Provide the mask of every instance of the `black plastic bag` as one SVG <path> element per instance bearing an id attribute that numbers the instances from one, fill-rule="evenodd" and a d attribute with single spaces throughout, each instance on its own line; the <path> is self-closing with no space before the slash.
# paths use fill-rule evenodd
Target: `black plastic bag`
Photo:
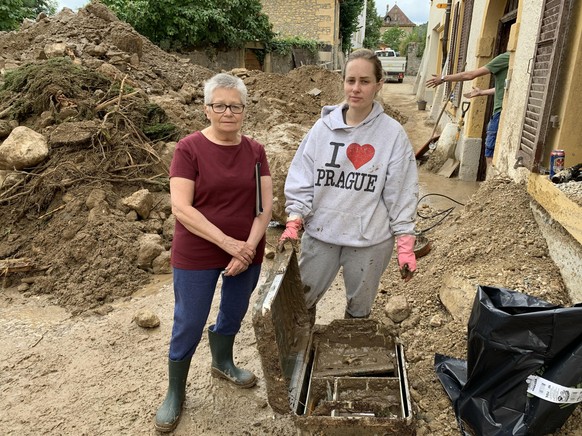
<path id="1" fill-rule="evenodd" d="M 567 308 L 550 304 L 540 299 L 507 289 L 479 286 L 468 324 L 468 353 L 467 362 L 438 354 L 435 357 L 435 368 L 440 381 L 451 400 L 461 431 L 465 435 L 502 436 L 543 435 L 557 431 L 576 408 L 577 403 L 558 403 L 569 395 L 579 402 L 580 389 L 571 389 L 582 386 L 582 303 Z M 560 390 L 561 394 L 549 401 L 528 393 L 528 379 L 531 375 L 530 384 L 547 387 L 548 381 L 570 389 Z"/>

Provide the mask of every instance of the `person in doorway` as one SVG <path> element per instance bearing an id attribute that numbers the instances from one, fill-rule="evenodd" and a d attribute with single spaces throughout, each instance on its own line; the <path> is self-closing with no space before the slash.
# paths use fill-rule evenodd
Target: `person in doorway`
<path id="1" fill-rule="evenodd" d="M 323 107 L 321 117 L 303 139 L 291 163 L 285 184 L 287 223 L 278 243 L 281 249 L 287 240 L 298 241 L 300 229 L 304 228 L 299 262 L 301 278 L 305 289 L 305 301 L 314 322 L 316 305 L 329 288 L 338 272 L 342 267 L 346 292 L 345 318 L 365 318 L 369 316 L 377 293 L 381 277 L 391 258 L 395 241 L 398 249 L 398 262 L 403 278 L 408 282 L 416 269 L 415 244 L 415 218 L 418 193 L 418 177 L 414 151 L 402 126 L 384 112 L 382 105 L 375 100 L 383 85 L 382 67 L 378 58 L 371 50 L 361 49 L 350 54 L 345 65 L 343 84 L 345 99 L 342 104 Z"/>
<path id="2" fill-rule="evenodd" d="M 162 432 L 172 431 L 177 425 L 185 395 L 186 381 L 192 357 L 199 345 L 208 316 L 218 280 L 222 278 L 220 306 L 215 324 L 207 329 L 212 358 L 211 374 L 223 378 L 242 388 L 252 387 L 256 382 L 255 374 L 236 366 L 233 361 L 233 344 L 249 305 L 249 299 L 258 282 L 265 245 L 265 233 L 271 218 L 272 202 L 272 182 L 264 148 L 260 143 L 241 134 L 247 95 L 247 90 L 242 80 L 229 74 L 220 73 L 205 82 L 204 92 L 205 114 L 210 123 L 208 127 L 184 137 L 176 146 L 170 169 L 170 189 L 172 209 L 176 219 L 172 248 L 173 284 L 175 297 L 174 318 L 169 350 L 169 385 L 167 394 L 156 415 L 155 428 Z M 260 187 L 263 212 L 257 215 L 257 182 Z"/>
<path id="3" fill-rule="evenodd" d="M 448 75 L 443 75 L 439 77 L 435 75 L 425 83 L 427 87 L 432 88 L 437 86 L 445 82 L 452 82 L 474 80 L 472 79 L 490 74 L 494 75 L 495 87 L 485 90 L 473 87 L 472 91 L 463 95 L 467 98 L 473 98 L 479 96 L 485 96 L 494 95 L 494 102 L 493 113 L 488 123 L 485 142 L 485 155 L 488 166 L 492 161 L 494 151 L 504 95 L 505 83 L 509 66 L 509 52 L 505 52 L 497 56 L 484 66 L 477 69 Z"/>

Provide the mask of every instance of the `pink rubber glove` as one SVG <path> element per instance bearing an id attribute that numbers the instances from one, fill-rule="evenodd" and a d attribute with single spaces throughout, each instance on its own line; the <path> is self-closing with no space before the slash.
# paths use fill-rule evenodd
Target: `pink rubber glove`
<path id="1" fill-rule="evenodd" d="M 299 237 L 299 232 L 302 228 L 302 218 L 296 218 L 286 221 L 286 228 L 279 239 L 278 246 L 281 249 L 286 241 L 290 240 L 294 242 L 298 241 Z"/>
<path id="2" fill-rule="evenodd" d="M 406 281 L 410 280 L 416 270 L 416 257 L 414 253 L 414 247 L 416 238 L 414 235 L 405 234 L 397 236 L 397 239 L 398 262 L 402 278 Z"/>

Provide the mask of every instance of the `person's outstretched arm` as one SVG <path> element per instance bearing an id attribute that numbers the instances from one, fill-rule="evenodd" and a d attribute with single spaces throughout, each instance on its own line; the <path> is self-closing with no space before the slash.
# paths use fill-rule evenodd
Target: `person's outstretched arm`
<path id="1" fill-rule="evenodd" d="M 490 71 L 485 67 L 480 67 L 478 69 L 451 74 L 441 76 L 433 75 L 433 77 L 426 82 L 426 87 L 432 88 L 437 86 L 445 82 L 450 82 L 467 81 L 472 80 L 475 78 L 490 74 Z"/>
<path id="2" fill-rule="evenodd" d="M 484 90 L 481 89 L 477 87 L 472 87 L 472 91 L 462 94 L 466 98 L 472 98 L 480 96 L 485 96 L 494 95 L 495 91 L 495 88 L 491 88 Z"/>

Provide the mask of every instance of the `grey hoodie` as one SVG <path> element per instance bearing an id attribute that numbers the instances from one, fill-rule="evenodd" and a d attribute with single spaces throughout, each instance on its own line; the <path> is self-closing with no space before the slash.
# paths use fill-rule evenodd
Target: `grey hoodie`
<path id="1" fill-rule="evenodd" d="M 286 212 L 290 217 L 299 215 L 303 218 L 305 231 L 311 236 L 321 241 L 343 246 L 362 247 L 371 246 L 385 241 L 394 235 L 414 234 L 414 224 L 418 194 L 418 179 L 415 155 L 404 129 L 397 121 L 385 114 L 379 102 L 375 102 L 371 112 L 363 122 L 353 127 L 345 124 L 342 113 L 345 105 L 327 106 L 322 109 L 322 115 L 303 139 L 292 161 L 285 184 Z"/>

